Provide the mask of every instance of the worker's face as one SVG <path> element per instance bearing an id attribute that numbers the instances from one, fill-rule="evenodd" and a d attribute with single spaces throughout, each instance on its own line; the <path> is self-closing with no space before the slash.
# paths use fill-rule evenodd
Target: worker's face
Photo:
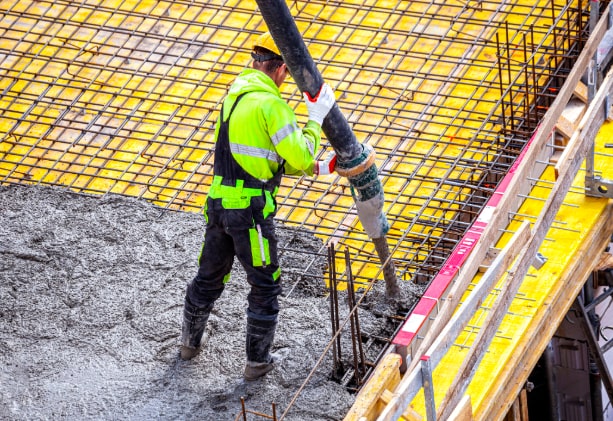
<path id="1" fill-rule="evenodd" d="M 279 87 L 282 85 L 286 78 L 288 73 L 287 64 L 283 63 L 276 69 L 274 74 L 272 78 L 276 85 Z"/>

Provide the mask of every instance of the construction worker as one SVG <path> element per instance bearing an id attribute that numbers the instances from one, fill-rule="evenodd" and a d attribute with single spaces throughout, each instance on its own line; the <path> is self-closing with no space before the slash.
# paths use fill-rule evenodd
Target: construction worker
<path id="1" fill-rule="evenodd" d="M 333 172 L 335 158 L 315 162 L 315 155 L 320 143 L 322 122 L 335 103 L 334 94 L 328 85 L 324 84 L 314 98 L 305 93 L 309 119 L 302 131 L 298 126 L 294 112 L 281 97 L 279 89 L 289 72 L 278 49 L 269 33 L 264 33 L 256 42 L 251 53 L 253 60 L 251 68 L 244 70 L 233 83 L 223 103 L 216 129 L 214 176 L 205 205 L 206 232 L 199 259 L 199 271 L 186 288 L 180 357 L 186 360 L 193 358 L 199 351 L 209 315 L 229 279 L 235 255 L 244 268 L 251 288 L 248 297 L 246 341 L 247 362 L 244 373 L 245 380 L 255 380 L 273 369 L 274 359 L 270 352 L 274 337 L 279 309 L 278 297 L 282 290 L 273 218 L 276 211 L 275 197 L 282 175 L 320 174 Z"/>

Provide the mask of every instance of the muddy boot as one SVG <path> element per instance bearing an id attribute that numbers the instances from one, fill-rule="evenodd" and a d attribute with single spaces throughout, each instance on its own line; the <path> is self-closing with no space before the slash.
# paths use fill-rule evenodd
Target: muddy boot
<path id="1" fill-rule="evenodd" d="M 195 357 L 200 352 L 201 348 L 202 339 L 209 316 L 213 306 L 211 305 L 203 308 L 199 308 L 192 305 L 186 297 L 184 307 L 184 316 L 183 318 L 180 357 L 184 360 L 189 360 Z"/>
<path id="2" fill-rule="evenodd" d="M 252 381 L 261 377 L 273 369 L 275 360 L 269 352 L 273 341 L 277 322 L 274 320 L 267 321 L 254 319 L 247 317 L 247 324 L 246 348 L 247 356 L 247 362 L 245 367 L 244 376 L 245 380 Z"/>

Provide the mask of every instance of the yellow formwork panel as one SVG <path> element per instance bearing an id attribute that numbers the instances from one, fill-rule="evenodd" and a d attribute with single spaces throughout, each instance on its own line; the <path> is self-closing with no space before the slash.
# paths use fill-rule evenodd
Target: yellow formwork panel
<path id="1" fill-rule="evenodd" d="M 563 293 L 564 286 L 558 281 L 575 259 L 591 257 L 576 255 L 584 243 L 587 235 L 600 220 L 609 201 L 605 198 L 586 197 L 583 190 L 585 173 L 582 169 L 577 176 L 558 213 L 552 226 L 539 250 L 548 260 L 539 270 L 531 267 L 480 364 L 466 392 L 470 397 L 476 419 L 482 419 L 477 415 L 483 412 L 482 406 L 491 404 L 489 397 L 509 380 L 502 375 L 511 366 L 515 365 L 517 352 L 526 352 L 516 348 L 527 342 L 526 338 L 539 333 L 530 328 L 536 324 L 537 312 L 556 296 Z M 435 402 L 441 402 L 465 358 L 466 354 L 485 318 L 487 310 L 479 310 L 433 372 L 433 382 L 435 393 Z M 506 232 L 495 247 L 503 249 L 522 220 L 536 221 L 549 194 L 551 184 L 555 181 L 554 168 L 549 166 L 531 191 L 512 222 L 506 228 Z M 600 130 L 596 139 L 596 155 L 595 170 L 606 178 L 610 178 L 613 173 L 613 156 L 606 152 L 604 145 L 613 135 L 613 124 L 607 121 Z M 418 413 L 425 414 L 423 392 L 410 404 Z M 496 296 L 490 295 L 484 302 L 482 308 L 488 309 L 492 304 Z M 482 274 L 477 274 L 471 285 L 477 285 Z M 578 284 L 583 284 L 584 279 L 577 279 Z M 505 276 L 500 282 L 507 281 Z"/>
<path id="2" fill-rule="evenodd" d="M 0 183 L 17 182 L 62 185 L 80 192 L 129 194 L 172 209 L 200 211 L 212 170 L 213 131 L 221 100 L 237 74 L 249 64 L 252 43 L 266 28 L 254 1 L 212 1 L 204 3 L 161 1 L 93 0 L 88 2 L 7 0 L 0 3 L 0 171 Z M 443 185 L 447 179 L 475 183 L 485 175 L 484 165 L 493 159 L 494 134 L 502 128 L 486 117 L 494 112 L 501 94 L 498 81 L 504 85 L 523 82 L 521 37 L 536 20 L 551 15 L 547 1 L 516 0 L 512 5 L 481 1 L 478 8 L 466 2 L 409 2 L 359 0 L 344 2 L 290 2 L 291 11 L 324 78 L 336 89 L 338 103 L 360 142 L 375 146 L 384 189 L 394 260 L 411 268 L 399 276 L 410 279 L 414 266 L 424 260 L 435 247 L 424 243 L 429 236 L 442 238 L 444 231 L 431 225 L 446 226 L 472 191 L 467 187 Z M 355 215 L 354 201 L 345 179 L 330 177 L 286 179 L 280 190 L 278 219 L 311 229 L 325 239 L 333 237 L 352 250 L 359 279 L 377 278 L 380 264 Z M 308 113 L 291 78 L 281 91 L 303 123 Z M 552 45 L 550 32 L 536 30 L 532 35 L 531 45 Z M 505 74 L 498 75 L 496 39 L 505 46 Z M 534 61 L 547 61 L 546 52 L 535 52 Z M 330 148 L 324 138 L 324 153 Z"/>

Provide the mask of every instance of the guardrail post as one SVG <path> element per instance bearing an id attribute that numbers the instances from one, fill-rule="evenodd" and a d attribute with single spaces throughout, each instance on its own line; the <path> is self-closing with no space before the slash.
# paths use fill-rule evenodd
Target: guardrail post
<path id="1" fill-rule="evenodd" d="M 429 356 L 425 355 L 421 357 L 421 363 L 422 383 L 424 391 L 426 412 L 427 418 L 428 421 L 436 421 L 437 417 L 436 413 L 436 409 L 433 386 L 431 361 Z"/>

